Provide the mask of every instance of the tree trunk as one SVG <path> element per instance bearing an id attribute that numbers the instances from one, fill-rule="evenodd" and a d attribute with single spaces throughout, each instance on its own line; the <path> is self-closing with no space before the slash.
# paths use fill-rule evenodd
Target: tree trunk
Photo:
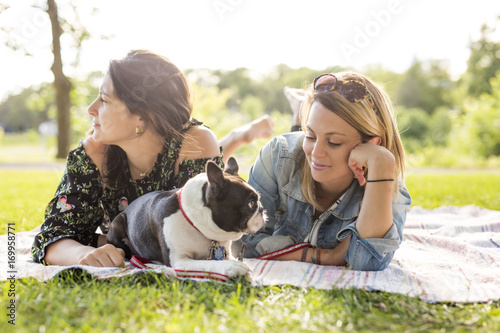
<path id="1" fill-rule="evenodd" d="M 64 75 L 61 52 L 60 38 L 62 31 L 59 21 L 57 5 L 55 0 L 48 0 L 48 7 L 47 12 L 50 18 L 52 30 L 54 62 L 51 68 L 54 76 L 54 85 L 56 92 L 57 120 L 58 124 L 58 145 L 57 158 L 65 158 L 70 151 L 71 137 L 70 108 L 71 102 L 70 98 L 71 84 L 70 80 Z"/>

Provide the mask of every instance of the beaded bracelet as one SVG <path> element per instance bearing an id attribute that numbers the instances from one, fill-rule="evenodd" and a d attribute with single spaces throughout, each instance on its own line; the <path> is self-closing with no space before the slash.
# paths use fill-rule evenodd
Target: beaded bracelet
<path id="1" fill-rule="evenodd" d="M 314 254 L 317 248 L 315 247 L 313 247 L 312 256 L 311 255 L 311 260 L 313 264 L 316 264 L 316 261 L 315 254 Z"/>
<path id="2" fill-rule="evenodd" d="M 320 258 L 321 248 L 315 247 L 313 247 L 313 250 L 311 258 L 312 263 L 315 264 L 320 265 L 321 263 Z M 316 255 L 315 253 L 316 251 Z"/>
<path id="3" fill-rule="evenodd" d="M 320 265 L 321 263 L 320 258 L 321 248 L 315 247 L 313 247 L 313 250 L 311 258 L 312 263 L 315 264 Z"/>

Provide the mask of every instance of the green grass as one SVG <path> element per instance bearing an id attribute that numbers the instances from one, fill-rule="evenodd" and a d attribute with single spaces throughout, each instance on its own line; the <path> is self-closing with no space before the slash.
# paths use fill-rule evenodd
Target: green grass
<path id="1" fill-rule="evenodd" d="M 148 274 L 104 281 L 83 277 L 76 277 L 69 273 L 64 280 L 54 280 L 44 283 L 39 283 L 32 280 L 24 280 L 16 285 L 19 293 L 17 327 L 29 332 L 45 331 L 50 332 L 76 331 L 87 332 L 163 332 L 302 332 L 349 331 L 384 332 L 417 331 L 421 332 L 490 329 L 498 328 L 499 311 L 496 303 L 464 305 L 431 305 L 405 296 L 357 290 L 323 290 L 296 288 L 288 286 L 252 287 L 245 283 L 237 282 L 231 285 L 218 283 L 197 283 L 186 281 L 170 280 L 165 277 Z M 0 328 L 4 332 L 5 324 L 1 323 Z"/>
<path id="2" fill-rule="evenodd" d="M 39 135 L 34 131 L 29 131 L 22 134 L 10 134 L 0 135 L 0 163 L 46 163 L 55 162 L 56 150 L 56 143 L 55 138 L 45 138 Z"/>
<path id="3" fill-rule="evenodd" d="M 16 282 L 16 310 L 17 316 L 15 329 L 7 323 L 6 310 L 9 285 L 5 282 L 0 290 L 2 313 L 0 324 L 0 332 L 144 332 L 153 331 L 186 332 L 317 332 L 331 331 L 398 332 L 449 332 L 500 331 L 500 301 L 477 304 L 429 304 L 403 295 L 342 289 L 324 290 L 298 288 L 289 286 L 253 287 L 244 281 L 226 284 L 212 282 L 200 283 L 174 280 L 151 274 L 99 281 L 82 274 L 66 273 L 61 278 L 42 283 L 27 278 Z M 413 198 L 413 204 L 426 208 L 442 206 L 475 204 L 487 208 L 500 210 L 498 194 L 500 173 L 421 174 L 417 173 L 408 175 L 407 185 Z M 43 210 L 55 191 L 62 172 L 36 171 L 0 171 L 0 220 L 2 224 L 1 235 L 6 232 L 5 222 L 14 222 L 18 231 L 29 230 L 42 222 Z"/>
<path id="4" fill-rule="evenodd" d="M 463 172 L 459 173 L 453 172 L 446 173 L 441 170 L 437 173 L 433 174 L 421 173 L 409 174 L 406 179 L 406 185 L 412 197 L 412 205 L 427 208 L 434 208 L 447 205 L 458 206 L 464 206 L 473 204 L 482 207 L 495 210 L 500 210 L 500 171 L 492 172 L 491 171 Z"/>
<path id="5" fill-rule="evenodd" d="M 63 172 L 47 171 L 14 171 L 0 170 L 0 222 L 2 222 L 0 229 L 0 234 L 5 234 L 7 231 L 7 222 L 15 223 L 16 231 L 23 231 L 30 230 L 39 225 L 43 220 L 44 210 L 48 202 L 53 197 Z"/>

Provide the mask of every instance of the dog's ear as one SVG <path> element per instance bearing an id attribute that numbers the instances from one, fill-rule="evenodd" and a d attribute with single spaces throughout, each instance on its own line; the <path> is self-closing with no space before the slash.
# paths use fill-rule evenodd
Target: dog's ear
<path id="1" fill-rule="evenodd" d="M 210 160 L 209 160 L 206 165 L 206 172 L 209 184 L 215 189 L 213 190 L 219 190 L 223 187 L 225 180 L 223 173 L 223 172 L 217 164 Z"/>
<path id="2" fill-rule="evenodd" d="M 225 172 L 232 175 L 237 175 L 238 171 L 239 171 L 239 167 L 234 157 L 230 157 L 227 162 L 225 167 L 224 172 Z"/>

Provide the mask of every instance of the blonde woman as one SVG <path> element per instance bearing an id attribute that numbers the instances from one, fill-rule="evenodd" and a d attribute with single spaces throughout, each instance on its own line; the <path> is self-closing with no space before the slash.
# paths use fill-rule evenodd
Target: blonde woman
<path id="1" fill-rule="evenodd" d="M 270 220 L 259 233 L 245 237 L 245 257 L 259 257 L 263 259 L 293 260 L 325 265 L 344 265 L 357 270 L 382 270 L 388 266 L 402 239 L 402 232 L 411 198 L 404 184 L 405 155 L 395 120 L 391 102 L 384 90 L 368 78 L 357 73 L 324 74 L 316 78 L 305 93 L 301 111 L 301 130 L 274 138 L 262 148 L 256 161 L 250 170 L 249 181 L 261 194 L 261 198 Z"/>

